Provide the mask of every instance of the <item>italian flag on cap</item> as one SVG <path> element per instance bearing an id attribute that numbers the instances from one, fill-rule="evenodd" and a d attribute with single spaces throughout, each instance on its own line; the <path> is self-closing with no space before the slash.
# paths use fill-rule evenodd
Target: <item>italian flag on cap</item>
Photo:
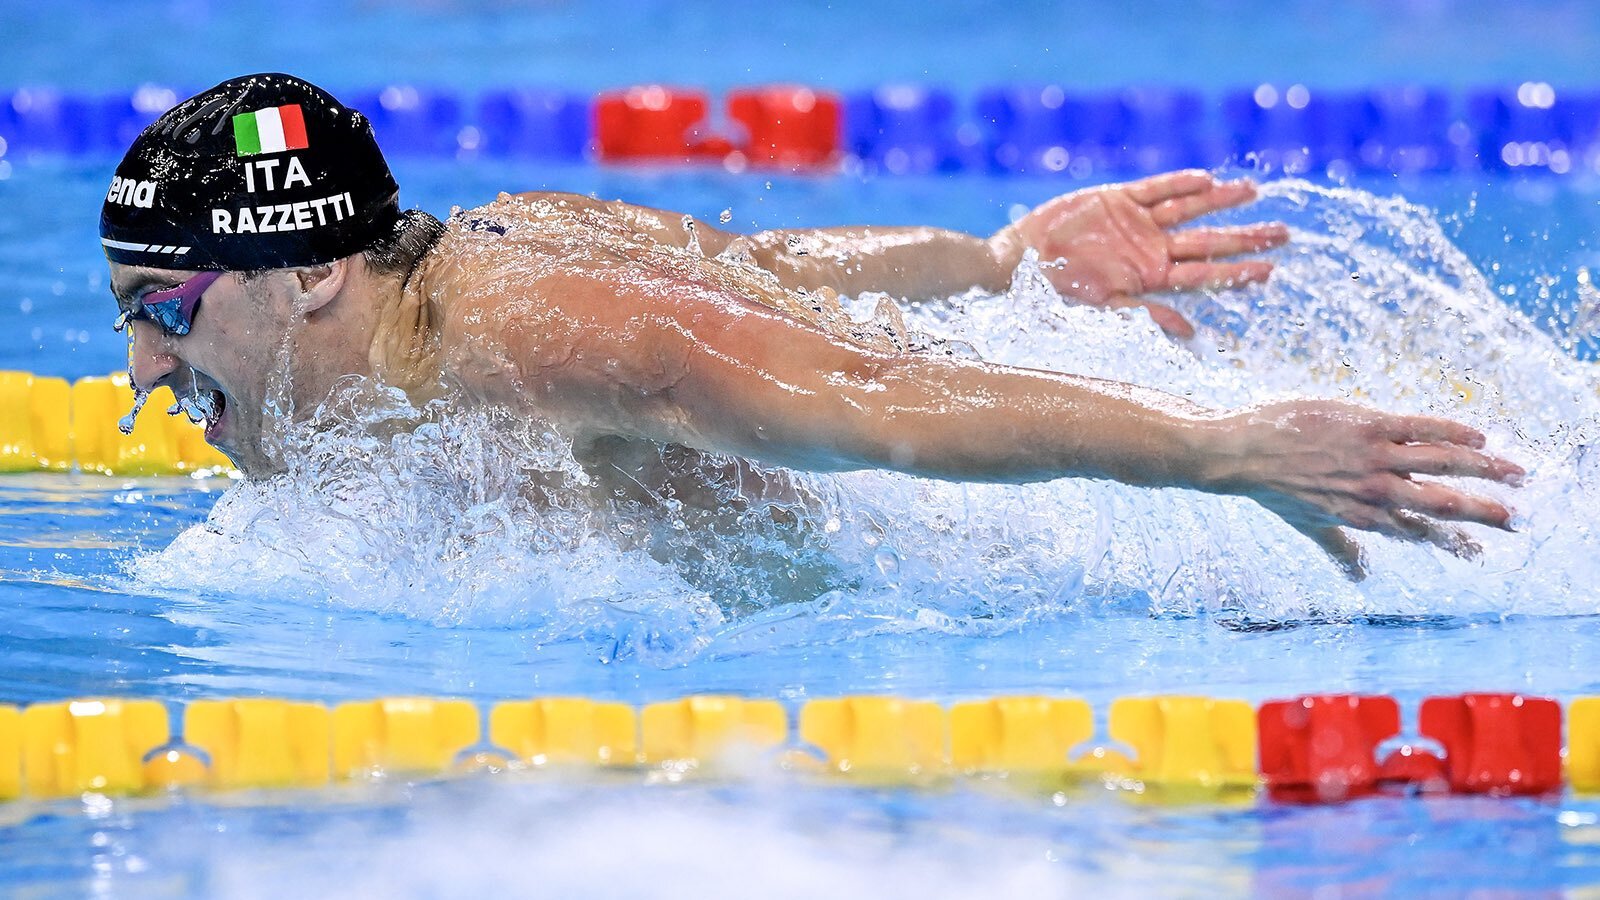
<path id="1" fill-rule="evenodd" d="M 236 155 L 240 157 L 259 154 L 282 152 L 286 150 L 309 148 L 301 106 L 295 103 L 236 115 L 232 118 L 233 130 L 236 143 Z"/>

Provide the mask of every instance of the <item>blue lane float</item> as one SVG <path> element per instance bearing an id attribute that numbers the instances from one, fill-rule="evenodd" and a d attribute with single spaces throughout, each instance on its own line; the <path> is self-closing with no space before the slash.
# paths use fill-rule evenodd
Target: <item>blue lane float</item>
<path id="1" fill-rule="evenodd" d="M 1207 101 L 1199 91 L 1153 87 L 1140 87 L 1123 90 L 1119 98 L 1125 112 L 1125 130 L 1118 159 L 1120 168 L 1128 172 L 1152 173 L 1186 167 L 1215 165 L 1214 160 L 1220 158 L 1216 139 L 1206 126 Z"/>
<path id="2" fill-rule="evenodd" d="M 1158 86 L 1088 91 L 1057 84 L 997 85 L 962 96 L 950 90 L 926 85 L 887 85 L 830 97 L 840 105 L 839 147 L 860 171 L 896 175 L 972 172 L 1083 178 L 1135 175 L 1181 167 L 1256 163 L 1270 169 L 1341 174 L 1468 172 L 1539 173 L 1600 172 L 1600 90 L 1562 90 L 1541 81 L 1455 93 L 1418 85 L 1339 91 L 1269 83 L 1216 95 Z M 597 160 L 594 97 L 560 88 L 514 87 L 473 94 L 412 85 L 390 85 L 345 95 L 367 113 L 385 149 L 397 156 L 522 158 L 580 163 Z M 0 91 L 0 155 L 91 155 L 119 153 L 139 130 L 190 91 L 148 84 L 131 93 L 80 93 L 36 86 Z"/>
<path id="3" fill-rule="evenodd" d="M 1452 117 L 1450 94 L 1440 89 L 1407 86 L 1374 90 L 1365 93 L 1372 112 L 1371 128 L 1357 148 L 1361 167 L 1369 171 L 1418 172 L 1439 172 L 1476 165 L 1464 125 L 1458 128 Z"/>
<path id="4" fill-rule="evenodd" d="M 894 85 L 845 95 L 843 106 L 843 142 L 846 150 L 868 169 L 893 174 L 918 174 L 959 171 L 981 165 L 982 154 L 977 134 L 969 125 L 964 133 L 957 116 L 959 103 L 950 91 L 922 86 Z"/>
<path id="5" fill-rule="evenodd" d="M 589 97 L 561 90 L 524 88 L 487 92 L 476 107 L 475 127 L 483 152 L 497 156 L 536 158 L 580 162 L 587 157 L 592 132 L 593 104 Z"/>
<path id="6" fill-rule="evenodd" d="M 1303 86 L 1295 85 L 1282 89 L 1272 85 L 1262 85 L 1254 89 L 1227 94 L 1222 101 L 1222 115 L 1232 152 L 1241 158 L 1254 154 L 1268 167 L 1292 171 L 1304 171 L 1355 158 L 1354 149 L 1369 124 L 1361 96 L 1332 93 L 1313 94 Z"/>
<path id="7" fill-rule="evenodd" d="M 1059 85 L 1006 86 L 981 92 L 976 99 L 977 115 L 989 137 L 991 160 L 997 170 L 1029 175 L 1065 173 L 1085 177 L 1112 169 L 1124 132 L 1124 108 L 1113 95 L 1069 93 Z"/>
<path id="8" fill-rule="evenodd" d="M 45 87 L 33 87 L 0 92 L 0 136 L 10 148 L 19 151 L 74 155 L 108 152 L 121 153 L 140 131 L 188 93 L 166 87 L 145 86 L 131 93 L 79 95 Z"/>
<path id="9" fill-rule="evenodd" d="M 1075 93 L 1055 84 L 991 88 L 978 93 L 974 108 L 988 148 L 988 162 L 994 171 L 1024 174 L 1066 174 L 1082 178 L 1105 174 L 1142 174 L 1190 166 L 1214 166 L 1227 159 L 1230 151 L 1210 132 L 1206 101 L 1199 92 L 1155 87 L 1128 88 L 1117 92 Z"/>
<path id="10" fill-rule="evenodd" d="M 365 114 L 371 122 L 375 135 L 387 154 L 397 156 L 446 156 L 455 154 L 460 149 L 462 133 L 467 124 L 463 99 L 450 92 L 405 85 L 391 85 L 380 90 L 355 92 L 346 99 L 348 103 Z"/>
<path id="11" fill-rule="evenodd" d="M 1472 92 L 1466 99 L 1465 125 L 1477 138 L 1477 155 L 1486 170 L 1497 171 L 1524 169 L 1545 169 L 1560 174 L 1579 168 L 1589 168 L 1600 145 L 1600 92 L 1557 92 L 1551 85 L 1540 83 L 1526 83 L 1515 88 Z"/>

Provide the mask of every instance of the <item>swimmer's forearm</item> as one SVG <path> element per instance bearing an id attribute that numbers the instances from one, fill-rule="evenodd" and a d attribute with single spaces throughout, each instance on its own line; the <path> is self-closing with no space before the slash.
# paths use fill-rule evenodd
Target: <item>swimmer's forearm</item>
<path id="1" fill-rule="evenodd" d="M 987 364 L 904 356 L 878 358 L 865 366 L 822 366 L 824 385 L 778 384 L 740 380 L 741 391 L 720 378 L 680 385 L 677 399 L 689 408 L 714 415 L 690 417 L 700 434 L 683 441 L 795 468 L 822 470 L 884 468 L 945 480 L 1020 483 L 1071 477 L 1107 478 L 1135 485 L 1215 489 L 1236 477 L 1236 448 L 1223 419 L 1213 412 L 1160 392 L 1114 382 Z"/>
<path id="2" fill-rule="evenodd" d="M 886 409 L 882 421 L 896 447 L 896 469 L 944 479 L 1014 482 L 1040 481 L 1066 477 L 1106 478 L 1137 486 L 1211 488 L 1229 479 L 1226 460 L 1227 430 L 1218 415 L 1168 394 L 1125 384 L 988 365 L 935 366 L 913 359 L 903 378 L 919 386 L 903 393 L 927 392 L 924 403 Z"/>
<path id="3" fill-rule="evenodd" d="M 985 239 L 964 233 L 925 227 L 852 227 L 848 228 L 761 232 L 748 238 L 756 264 L 774 273 L 786 287 L 815 290 L 826 287 L 848 295 L 877 291 L 912 301 L 957 295 L 975 287 L 992 292 L 1004 291 L 1016 262 Z"/>

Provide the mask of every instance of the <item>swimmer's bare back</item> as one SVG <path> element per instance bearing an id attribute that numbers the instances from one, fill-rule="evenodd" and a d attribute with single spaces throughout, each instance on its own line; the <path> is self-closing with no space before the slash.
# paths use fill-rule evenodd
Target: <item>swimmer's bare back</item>
<path id="1" fill-rule="evenodd" d="M 513 197 L 452 218 L 451 227 L 421 274 L 423 291 L 437 306 L 440 362 L 449 377 L 486 399 L 545 416 L 585 448 L 605 440 L 649 441 L 819 472 L 879 467 L 950 480 L 1024 482 L 1067 477 L 1109 478 L 1135 485 L 1178 486 L 1252 497 L 1348 564 L 1354 549 L 1338 527 L 1351 526 L 1460 549 L 1471 545 L 1448 520 L 1509 527 L 1510 513 L 1501 503 L 1414 475 L 1458 475 L 1513 482 L 1522 470 L 1482 451 L 1483 435 L 1445 419 L 1389 414 L 1328 401 L 1292 401 L 1231 413 L 1208 410 L 1156 391 L 1101 380 L 872 347 L 832 332 L 791 311 L 805 300 L 743 267 L 713 257 L 729 248 L 688 247 L 689 229 L 656 219 L 646 227 L 615 206 L 580 198 Z"/>

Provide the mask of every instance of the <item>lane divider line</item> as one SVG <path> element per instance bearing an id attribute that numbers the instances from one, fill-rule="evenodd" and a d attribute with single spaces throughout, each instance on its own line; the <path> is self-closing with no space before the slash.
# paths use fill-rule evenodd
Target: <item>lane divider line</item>
<path id="1" fill-rule="evenodd" d="M 526 159 L 582 164 L 719 165 L 727 169 L 827 173 L 845 170 L 900 175 L 958 171 L 1097 178 L 1143 174 L 1190 166 L 1260 165 L 1270 171 L 1387 174 L 1458 172 L 1600 172 L 1600 89 L 1570 89 L 1531 81 L 1457 91 L 1407 84 L 1333 90 L 1270 82 L 1212 93 L 1154 85 L 1090 91 L 1046 82 L 983 87 L 966 96 L 928 84 L 889 84 L 847 92 L 785 83 L 734 88 L 719 102 L 705 89 L 645 83 L 592 95 L 571 90 L 522 86 L 467 93 L 396 84 L 341 95 L 368 116 L 386 153 L 395 156 Z M 81 94 L 43 86 L 0 92 L 0 154 L 120 154 L 139 131 L 188 93 L 169 87 L 148 84 L 131 93 Z"/>
<path id="2" fill-rule="evenodd" d="M 1102 733 L 1089 703 L 1072 697 L 1002 696 L 950 704 L 889 696 L 852 696 L 811 700 L 792 708 L 774 700 L 701 694 L 642 706 L 564 696 L 504 701 L 487 707 L 456 698 L 392 697 L 333 705 L 266 698 L 197 701 L 171 706 L 149 699 L 93 698 L 0 708 L 0 800 L 139 794 L 179 788 L 216 790 L 310 788 L 389 777 L 433 778 L 486 769 L 558 772 L 634 772 L 651 780 L 718 779 L 785 771 L 824 781 L 891 787 L 943 784 L 959 778 L 1001 779 L 1027 790 L 1061 791 L 1076 785 L 1106 785 L 1153 801 L 1336 803 L 1379 794 L 1466 794 L 1497 797 L 1552 795 L 1564 788 L 1600 792 L 1600 697 L 1574 700 L 1562 751 L 1562 709 L 1555 700 L 1504 693 L 1473 693 L 1422 700 L 1419 735 L 1402 734 L 1396 701 L 1375 695 L 1312 695 L 1252 706 L 1242 701 L 1177 695 L 1121 698 L 1111 702 Z"/>

